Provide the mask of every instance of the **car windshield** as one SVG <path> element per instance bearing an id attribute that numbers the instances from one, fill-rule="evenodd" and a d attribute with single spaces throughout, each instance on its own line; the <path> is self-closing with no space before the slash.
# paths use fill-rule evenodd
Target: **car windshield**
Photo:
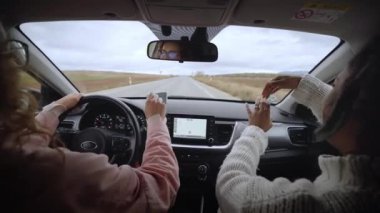
<path id="1" fill-rule="evenodd" d="M 265 83 L 279 74 L 288 74 L 301 75 L 310 71 L 339 44 L 340 39 L 330 36 L 293 31 L 253 27 L 229 26 L 220 31 L 211 41 L 218 47 L 219 55 L 217 62 L 183 62 L 154 60 L 147 57 L 147 46 L 150 41 L 158 39 L 154 33 L 143 23 L 136 21 L 57 21 L 53 22 L 37 22 L 21 24 L 20 28 L 30 39 L 71 81 L 82 93 L 91 94 L 104 94 L 117 97 L 144 97 L 150 92 L 167 92 L 169 97 L 177 96 L 191 98 L 202 98 L 253 101 L 260 95 Z M 272 102 L 279 102 L 289 91 L 280 91 L 270 97 Z"/>

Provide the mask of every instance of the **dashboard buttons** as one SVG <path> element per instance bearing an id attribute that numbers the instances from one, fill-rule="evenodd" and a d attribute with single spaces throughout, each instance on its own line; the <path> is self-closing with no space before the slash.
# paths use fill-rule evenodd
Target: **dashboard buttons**
<path id="1" fill-rule="evenodd" d="M 132 124 L 127 123 L 126 125 L 126 129 L 129 131 L 132 131 L 133 129 L 131 125 Z"/>
<path id="2" fill-rule="evenodd" d="M 123 137 L 112 137 L 112 151 L 115 152 L 119 153 L 120 152 L 125 152 L 129 149 L 130 143 L 128 139 Z"/>
<path id="3" fill-rule="evenodd" d="M 145 127 L 145 129 L 147 125 L 146 121 L 145 116 L 141 114 L 137 114 L 136 117 L 140 126 L 140 128 L 141 128 Z"/>
<path id="4" fill-rule="evenodd" d="M 199 155 L 189 154 L 182 154 L 180 157 L 181 161 L 182 160 L 194 161 L 199 160 L 200 156 L 199 158 Z"/>
<path id="5" fill-rule="evenodd" d="M 197 171 L 198 169 L 198 174 L 197 179 L 201 182 L 207 181 L 206 180 L 207 178 L 208 166 L 204 164 L 202 164 L 198 166 Z"/>
<path id="6" fill-rule="evenodd" d="M 213 145 L 215 141 L 214 138 L 213 139 L 212 137 L 208 139 L 208 141 L 209 145 Z"/>
<path id="7" fill-rule="evenodd" d="M 200 175 L 204 175 L 207 174 L 208 169 L 207 165 L 201 164 L 203 165 L 199 165 L 198 168 L 198 172 Z"/>

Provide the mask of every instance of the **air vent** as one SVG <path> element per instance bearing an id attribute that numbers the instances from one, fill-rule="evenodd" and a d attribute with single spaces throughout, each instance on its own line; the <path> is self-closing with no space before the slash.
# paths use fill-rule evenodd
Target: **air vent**
<path id="1" fill-rule="evenodd" d="M 217 139 L 215 144 L 218 145 L 223 145 L 227 144 L 230 140 L 232 133 L 234 125 L 232 124 L 217 124 L 215 125 L 216 135 Z"/>
<path id="2" fill-rule="evenodd" d="M 293 128 L 288 128 L 288 132 L 290 139 L 293 144 L 300 145 L 307 145 L 310 138 L 309 136 L 309 132 L 307 128 L 305 127 L 291 127 Z"/>
<path id="3" fill-rule="evenodd" d="M 60 123 L 58 127 L 60 129 L 72 129 L 74 124 L 73 122 L 68 121 L 64 121 Z"/>

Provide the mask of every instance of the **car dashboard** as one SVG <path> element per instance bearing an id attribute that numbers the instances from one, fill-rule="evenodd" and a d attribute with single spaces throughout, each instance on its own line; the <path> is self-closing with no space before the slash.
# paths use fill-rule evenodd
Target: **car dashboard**
<path id="1" fill-rule="evenodd" d="M 173 212 L 180 212 L 185 209 L 194 209 L 190 212 L 198 212 L 198 207 L 202 205 L 206 212 L 215 212 L 218 207 L 215 196 L 215 185 L 218 172 L 225 158 L 231 150 L 239 134 L 248 123 L 245 102 L 233 101 L 185 99 L 167 99 L 167 125 L 171 138 L 172 146 L 177 158 L 180 170 L 181 188 Z M 313 179 L 319 172 L 316 161 L 317 155 L 326 150 L 319 144 L 313 143 L 311 138 L 314 127 L 306 124 L 301 119 L 280 110 L 276 106 L 271 106 L 271 118 L 274 126 L 268 131 L 268 147 L 260 162 L 258 174 L 270 179 L 280 176 L 293 180 L 302 177 Z M 79 121 L 71 120 L 78 129 L 93 127 L 124 131 L 130 127 L 130 122 L 127 117 L 122 116 L 118 110 L 111 107 L 105 107 L 86 112 Z M 138 99 L 118 98 L 123 102 L 127 104 L 135 114 L 140 126 L 141 137 L 145 142 L 147 125 L 144 113 L 145 99 Z M 65 119 L 59 128 L 67 128 Z"/>
<path id="2" fill-rule="evenodd" d="M 172 142 L 172 146 L 179 163 L 181 183 L 180 192 L 173 212 L 181 212 L 190 209 L 194 212 L 200 212 L 198 206 L 205 212 L 216 212 L 218 207 L 215 195 L 215 185 L 218 172 L 225 158 L 231 150 L 240 133 L 249 121 L 244 102 L 215 100 L 197 100 L 185 99 L 169 99 L 167 103 L 167 123 Z M 270 179 L 281 176 L 293 180 L 301 177 L 305 177 L 312 180 L 319 174 L 317 163 L 317 156 L 321 153 L 330 152 L 330 147 L 325 143 L 320 144 L 312 142 L 312 133 L 315 127 L 308 125 L 302 120 L 271 105 L 271 118 L 274 126 L 268 131 L 268 147 L 259 164 L 258 174 Z M 126 103 L 142 110 L 146 100 L 136 100 L 124 99 Z"/>

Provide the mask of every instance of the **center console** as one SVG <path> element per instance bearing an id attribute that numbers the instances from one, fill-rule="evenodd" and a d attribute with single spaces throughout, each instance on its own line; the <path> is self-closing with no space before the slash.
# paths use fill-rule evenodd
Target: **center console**
<path id="1" fill-rule="evenodd" d="M 223 161 L 231 146 L 230 138 L 236 121 L 223 121 L 211 116 L 185 115 L 181 114 L 169 114 L 167 117 L 167 123 L 172 142 L 172 146 L 174 150 L 179 163 L 181 183 L 181 189 L 178 195 L 175 207 L 171 212 L 187 212 L 191 213 L 210 212 L 216 212 L 218 206 L 215 197 L 215 186 L 216 178 L 219 168 Z"/>

